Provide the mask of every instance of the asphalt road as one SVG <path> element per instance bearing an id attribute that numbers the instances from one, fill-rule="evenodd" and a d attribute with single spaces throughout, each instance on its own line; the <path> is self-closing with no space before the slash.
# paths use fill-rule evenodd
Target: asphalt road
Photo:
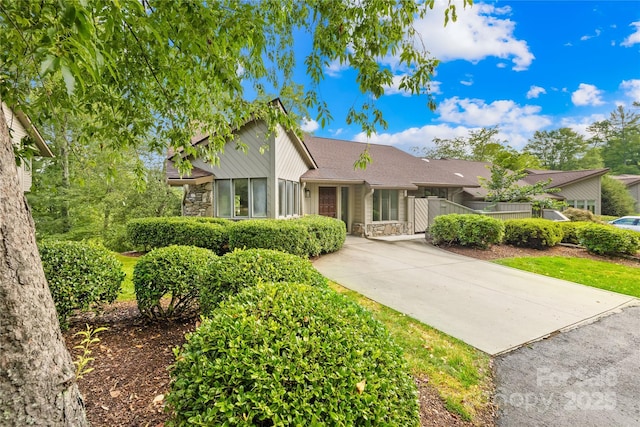
<path id="1" fill-rule="evenodd" d="M 498 406 L 498 426 L 570 426 L 579 427 L 640 426 L 640 306 L 631 306 L 594 322 L 569 331 L 562 332 L 545 340 L 533 343 L 493 359 L 496 375 L 496 402 Z"/>

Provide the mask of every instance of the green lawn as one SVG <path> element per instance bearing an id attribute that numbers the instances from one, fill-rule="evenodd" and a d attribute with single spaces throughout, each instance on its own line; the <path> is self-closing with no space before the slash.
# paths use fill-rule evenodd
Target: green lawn
<path id="1" fill-rule="evenodd" d="M 488 398 L 492 386 L 489 356 L 482 352 L 456 339 L 385 306 L 379 304 L 355 292 L 349 290 L 332 282 L 332 288 L 372 312 L 375 318 L 385 325 L 396 343 L 402 347 L 413 376 L 428 377 L 430 383 L 439 393 L 450 411 L 457 413 L 467 420 L 473 420 L 476 413 L 489 404 Z"/>
<path id="2" fill-rule="evenodd" d="M 114 253 L 115 257 L 123 264 L 123 271 L 125 272 L 126 276 L 122 284 L 120 292 L 117 299 L 119 301 L 135 301 L 135 295 L 134 286 L 132 281 L 133 275 L 133 271 L 134 267 L 137 262 L 138 258 L 134 257 L 127 256 L 116 253 Z"/>
<path id="3" fill-rule="evenodd" d="M 539 257 L 510 258 L 494 261 L 499 264 L 519 269 L 590 286 L 636 297 L 640 297 L 640 268 L 629 267 L 603 261 L 597 261 L 581 258 L 557 257 L 544 256 Z"/>

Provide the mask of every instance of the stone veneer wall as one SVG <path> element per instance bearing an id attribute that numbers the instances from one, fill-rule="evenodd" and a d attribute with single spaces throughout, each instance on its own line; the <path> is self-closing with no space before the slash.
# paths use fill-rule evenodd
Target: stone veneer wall
<path id="1" fill-rule="evenodd" d="M 394 223 L 392 222 L 387 222 L 383 223 L 374 223 L 365 225 L 361 223 L 354 223 L 352 229 L 352 235 L 363 237 L 372 237 L 385 236 L 409 234 L 410 227 L 411 223 L 401 222 Z"/>
<path id="2" fill-rule="evenodd" d="M 183 216 L 200 216 L 213 217 L 213 183 L 210 182 L 198 185 L 187 185 L 185 189 L 185 194 L 183 200 L 182 212 Z"/>

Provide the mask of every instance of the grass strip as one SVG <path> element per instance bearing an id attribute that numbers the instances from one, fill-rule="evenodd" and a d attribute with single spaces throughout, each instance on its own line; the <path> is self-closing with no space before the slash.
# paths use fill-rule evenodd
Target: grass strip
<path id="1" fill-rule="evenodd" d="M 599 261 L 582 258 L 549 256 L 529 257 L 507 258 L 493 261 L 498 264 L 568 281 L 640 298 L 640 268 L 626 266 L 604 261 Z"/>
<path id="2" fill-rule="evenodd" d="M 396 343 L 402 347 L 412 375 L 419 377 L 428 377 L 429 382 L 439 393 L 449 411 L 459 414 L 463 419 L 472 421 L 476 413 L 489 404 L 492 390 L 492 380 L 489 356 L 457 339 L 452 337 L 401 313 L 380 304 L 335 283 L 330 283 L 333 289 L 372 312 L 375 318 L 386 326 Z"/>

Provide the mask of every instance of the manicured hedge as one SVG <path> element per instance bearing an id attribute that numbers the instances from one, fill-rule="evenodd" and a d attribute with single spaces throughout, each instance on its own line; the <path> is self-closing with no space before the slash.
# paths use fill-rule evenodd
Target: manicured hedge
<path id="1" fill-rule="evenodd" d="M 84 311 L 97 308 L 114 301 L 119 293 L 120 287 L 125 275 L 122 271 L 122 265 L 106 248 L 92 244 L 82 242 L 62 241 L 46 241 L 39 244 L 39 250 L 44 270 L 55 305 L 62 329 L 68 328 L 67 318 L 76 310 Z"/>
<path id="2" fill-rule="evenodd" d="M 582 245 L 590 252 L 603 255 L 613 255 L 624 254 L 635 255 L 640 249 L 640 233 L 632 230 L 620 229 L 607 224 L 590 224 L 580 228 L 577 232 L 578 237 Z"/>
<path id="3" fill-rule="evenodd" d="M 399 347 L 393 343 L 384 327 L 366 310 L 329 289 L 301 284 L 279 283 L 266 283 L 249 288 L 222 304 L 193 334 L 189 334 L 183 348 L 176 351 L 176 362 L 171 371 L 171 388 L 166 400 L 174 416 L 168 425 L 309 426 L 420 426 L 416 386 L 408 371 Z"/>
<path id="4" fill-rule="evenodd" d="M 198 306 L 199 288 L 210 286 L 215 270 L 213 266 L 216 256 L 214 252 L 207 249 L 190 246 L 178 246 L 174 245 L 153 250 L 139 259 L 134 268 L 133 279 L 138 307 L 141 313 L 151 319 L 169 319 L 193 313 Z M 169 297 L 167 303 L 161 304 L 162 297 Z"/>
<path id="5" fill-rule="evenodd" d="M 321 249 L 321 253 L 330 253 L 339 250 L 344 244 L 346 237 L 346 226 L 343 221 L 333 218 L 317 215 L 309 215 L 295 220 L 307 226 L 310 233 L 319 243 Z"/>
<path id="6" fill-rule="evenodd" d="M 219 218 L 193 217 L 158 217 L 154 218 L 147 218 L 133 219 L 127 223 L 127 236 L 132 245 L 147 251 L 152 249 L 174 245 L 196 246 L 209 249 L 220 255 L 228 251 L 228 227 L 234 223 L 228 220 Z"/>
<path id="7" fill-rule="evenodd" d="M 539 249 L 555 246 L 562 241 L 563 233 L 561 226 L 556 222 L 544 219 L 529 218 L 527 219 L 515 219 L 505 221 L 505 230 L 504 243 L 517 246 Z"/>
<path id="8" fill-rule="evenodd" d="M 310 233 L 309 226 L 299 221 L 293 220 L 256 219 L 240 221 L 229 228 L 229 249 L 260 248 L 277 250 L 304 257 L 320 255 L 322 249 L 320 242 Z"/>
<path id="9" fill-rule="evenodd" d="M 437 216 L 429 230 L 432 238 L 432 242 L 436 245 L 445 245 L 458 244 L 464 246 L 486 248 L 493 244 L 501 243 L 504 232 L 504 227 L 503 222 L 494 218 L 485 215 L 465 214 L 451 214 L 445 215 Z"/>
<path id="10" fill-rule="evenodd" d="M 586 225 L 591 224 L 591 222 L 583 221 L 572 221 L 568 222 L 558 222 L 558 225 L 562 228 L 563 236 L 561 242 L 564 243 L 577 244 L 575 245 L 581 244 L 577 234 L 578 229 Z"/>
<path id="11" fill-rule="evenodd" d="M 236 250 L 216 259 L 213 264 L 215 273 L 215 279 L 201 289 L 200 302 L 202 313 L 206 315 L 216 308 L 220 302 L 248 287 L 256 285 L 262 282 L 290 282 L 303 283 L 315 286 L 327 286 L 327 279 L 319 273 L 308 260 L 292 254 L 268 249 L 247 249 L 245 250 Z"/>

